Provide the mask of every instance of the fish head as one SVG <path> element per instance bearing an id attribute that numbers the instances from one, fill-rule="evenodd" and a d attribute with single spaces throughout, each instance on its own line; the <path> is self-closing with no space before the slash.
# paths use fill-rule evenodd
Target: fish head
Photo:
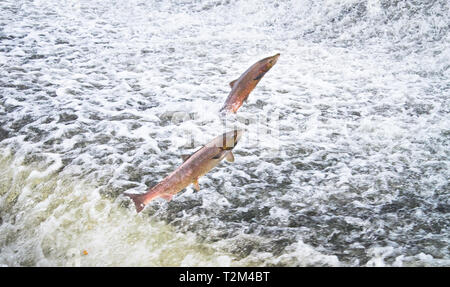
<path id="1" fill-rule="evenodd" d="M 280 53 L 278 53 L 275 55 L 270 57 L 264 58 L 266 59 L 261 60 L 262 68 L 263 69 L 261 69 L 264 73 L 268 71 L 275 65 L 277 61 L 280 56 Z"/>

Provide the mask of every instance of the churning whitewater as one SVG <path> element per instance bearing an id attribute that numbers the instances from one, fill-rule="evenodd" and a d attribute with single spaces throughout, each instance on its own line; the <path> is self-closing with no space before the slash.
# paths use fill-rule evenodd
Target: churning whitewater
<path id="1" fill-rule="evenodd" d="M 427 1 L 348 0 L 326 1 L 160 1 L 6 0 L 0 2 L 0 266 L 450 266 L 450 145 L 450 68 L 449 5 L 447 0 Z M 200 179 L 201 191 L 195 192 L 191 184 L 169 202 L 155 198 L 139 215 L 126 193 L 144 193 L 182 164 L 181 154 L 191 154 L 232 126 L 244 130 L 241 141 L 233 150 L 234 163 L 221 162 Z M 258 60 L 281 53 L 276 65 L 263 77 L 236 114 L 227 115 L 226 127 L 219 112 L 231 90 L 229 84 Z"/>

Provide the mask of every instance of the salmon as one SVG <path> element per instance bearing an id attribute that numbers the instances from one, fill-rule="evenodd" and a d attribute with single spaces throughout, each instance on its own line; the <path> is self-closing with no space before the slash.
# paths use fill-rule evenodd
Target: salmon
<path id="1" fill-rule="evenodd" d="M 229 83 L 232 89 L 226 100 L 224 106 L 220 109 L 221 112 L 225 111 L 229 112 L 236 113 L 238 109 L 242 106 L 243 102 L 246 101 L 249 95 L 262 78 L 275 64 L 279 58 L 280 54 L 276 54 L 276 55 L 262 59 L 254 64 L 249 68 L 237 79 Z"/>
<path id="2" fill-rule="evenodd" d="M 231 162 L 234 161 L 233 149 L 241 137 L 243 131 L 239 130 L 233 130 L 215 138 L 192 154 L 188 156 L 184 156 L 184 161 L 179 167 L 160 182 L 145 193 L 141 194 L 136 194 L 126 193 L 124 194 L 132 199 L 138 213 L 143 210 L 146 205 L 152 200 L 160 197 L 166 200 L 170 201 L 173 196 L 191 184 L 193 184 L 197 192 L 200 188 L 198 182 L 199 178 L 207 173 L 217 165 L 224 159 Z"/>

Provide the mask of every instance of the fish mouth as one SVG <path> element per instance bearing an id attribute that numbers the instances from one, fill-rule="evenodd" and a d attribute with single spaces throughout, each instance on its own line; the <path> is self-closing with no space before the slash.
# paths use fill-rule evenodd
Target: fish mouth
<path id="1" fill-rule="evenodd" d="M 275 54 L 275 55 L 271 57 L 271 62 L 272 66 L 275 64 L 280 56 L 280 53 L 279 53 Z"/>

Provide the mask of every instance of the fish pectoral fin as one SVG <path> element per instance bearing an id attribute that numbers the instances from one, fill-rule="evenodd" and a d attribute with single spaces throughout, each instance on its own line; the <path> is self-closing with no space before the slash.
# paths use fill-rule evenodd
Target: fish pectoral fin
<path id="1" fill-rule="evenodd" d="M 161 197 L 167 201 L 171 201 L 173 197 L 173 195 L 169 194 L 163 194 L 159 197 Z"/>
<path id="2" fill-rule="evenodd" d="M 193 183 L 194 185 L 195 190 L 198 191 L 200 190 L 200 185 L 199 187 L 198 179 L 194 179 Z"/>
<path id="3" fill-rule="evenodd" d="M 225 158 L 228 162 L 233 162 L 235 161 L 233 153 L 231 151 L 228 153 L 227 154 Z"/>
<path id="4" fill-rule="evenodd" d="M 229 84 L 232 89 L 235 83 L 236 83 L 237 79 L 232 81 L 229 83 Z"/>

